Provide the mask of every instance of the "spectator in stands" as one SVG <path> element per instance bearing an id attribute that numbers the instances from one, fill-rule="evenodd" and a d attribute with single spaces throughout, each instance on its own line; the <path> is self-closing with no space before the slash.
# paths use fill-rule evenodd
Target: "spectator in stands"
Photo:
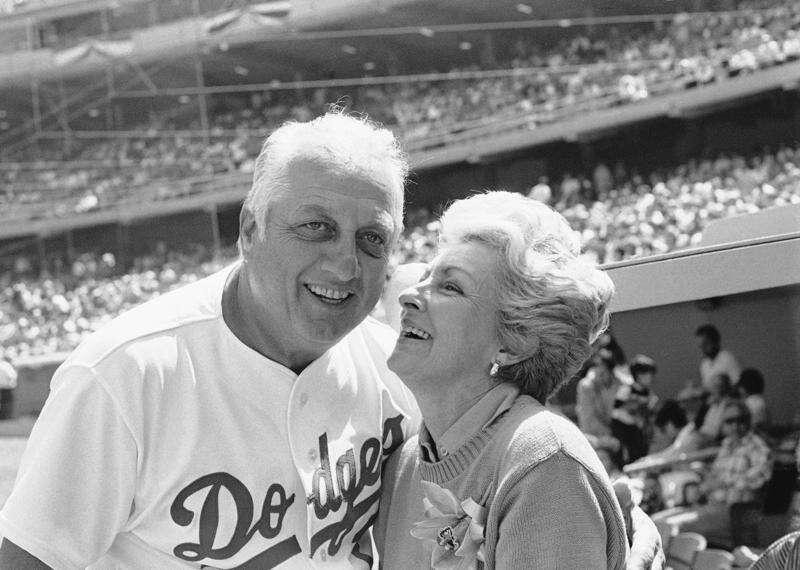
<path id="1" fill-rule="evenodd" d="M 685 411 L 688 422 L 692 424 L 694 429 L 698 429 L 702 425 L 708 410 L 708 405 L 706 401 L 706 394 L 703 389 L 696 385 L 694 381 L 689 381 L 685 387 L 680 390 L 677 396 L 677 400 L 681 408 Z"/>
<path id="2" fill-rule="evenodd" d="M 653 472 L 648 472 L 644 477 L 642 491 L 642 497 L 640 506 L 645 513 L 651 515 L 664 509 L 665 505 L 660 482 L 657 474 Z"/>
<path id="3" fill-rule="evenodd" d="M 703 436 L 709 445 L 718 443 L 724 435 L 724 430 L 723 432 L 725 411 L 729 403 L 735 398 L 736 394 L 732 386 L 729 376 L 724 373 L 718 373 L 710 379 L 708 384 L 709 390 L 706 400 L 708 407 L 703 421 L 698 430 L 699 434 Z"/>
<path id="4" fill-rule="evenodd" d="M 676 400 L 666 400 L 654 417 L 655 435 L 652 447 L 655 453 L 665 457 L 698 449 L 698 438 L 694 436 L 695 426 L 688 421 L 684 410 Z"/>
<path id="5" fill-rule="evenodd" d="M 5 358 L 1 351 L 0 353 L 0 420 L 9 419 L 13 417 L 14 391 L 17 386 L 18 373 L 10 361 Z"/>
<path id="6" fill-rule="evenodd" d="M 694 531 L 703 534 L 712 544 L 726 548 L 742 545 L 759 545 L 758 526 L 762 507 L 760 492 L 772 475 L 772 463 L 770 450 L 766 443 L 751 430 L 748 406 L 737 399 L 726 403 L 722 422 L 725 436 L 718 454 L 701 486 L 702 491 L 709 504 L 691 509 L 693 516 L 687 517 L 685 511 L 656 514 L 653 520 L 663 520 L 668 523 L 683 521 L 680 525 L 681 531 Z"/>
<path id="7" fill-rule="evenodd" d="M 528 194 L 528 197 L 539 201 L 549 205 L 552 200 L 552 191 L 548 183 L 549 181 L 547 176 L 540 176 L 536 185 L 532 186 Z"/>
<path id="8" fill-rule="evenodd" d="M 690 481 L 685 483 L 682 490 L 682 499 L 681 506 L 691 507 L 694 506 L 698 506 L 705 503 L 705 497 L 703 496 L 700 484 Z"/>
<path id="9" fill-rule="evenodd" d="M 763 395 L 765 386 L 764 378 L 760 371 L 754 368 L 746 368 L 741 373 L 739 380 L 739 387 L 740 393 L 751 414 L 751 421 L 753 429 L 758 431 L 768 425 L 769 417 L 765 399 Z"/>
<path id="10" fill-rule="evenodd" d="M 579 427 L 584 433 L 599 437 L 611 436 L 611 428 L 612 414 L 617 393 L 622 384 L 614 371 L 614 363 L 613 356 L 607 348 L 601 348 L 592 358 L 592 365 L 578 384 L 576 396 L 576 411 Z"/>
<path id="11" fill-rule="evenodd" d="M 630 373 L 634 382 L 646 390 L 648 399 L 647 403 L 648 423 L 650 419 L 649 415 L 655 412 L 659 404 L 659 398 L 654 389 L 654 385 L 657 369 L 655 360 L 648 356 L 642 354 L 638 354 L 631 359 L 629 367 Z"/>
<path id="12" fill-rule="evenodd" d="M 593 172 L 593 179 L 594 191 L 598 199 L 605 200 L 612 189 L 614 185 L 614 180 L 610 169 L 604 162 L 599 162 L 596 166 Z"/>
<path id="13" fill-rule="evenodd" d="M 646 455 L 648 450 L 647 426 L 649 390 L 636 383 L 622 385 L 618 388 L 611 417 L 611 435 L 621 443 L 617 458 L 621 466 L 628 464 Z"/>
<path id="14" fill-rule="evenodd" d="M 790 504 L 788 528 L 789 531 L 800 531 L 800 440 L 799 438 L 795 450 L 795 462 L 798 475 L 795 481 L 795 485 Z"/>
<path id="15" fill-rule="evenodd" d="M 700 366 L 700 375 L 703 388 L 710 392 L 712 378 L 721 373 L 726 374 L 733 386 L 737 384 L 742 370 L 736 358 L 731 352 L 721 349 L 721 335 L 715 326 L 707 323 L 697 328 L 695 332 L 702 355 Z"/>

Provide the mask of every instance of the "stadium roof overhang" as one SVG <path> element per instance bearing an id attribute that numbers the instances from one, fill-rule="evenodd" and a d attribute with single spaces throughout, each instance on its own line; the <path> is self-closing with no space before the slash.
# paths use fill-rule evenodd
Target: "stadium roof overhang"
<path id="1" fill-rule="evenodd" d="M 760 212 L 716 221 L 704 233 L 704 243 L 701 247 L 654 256 L 613 263 L 605 266 L 618 288 L 610 309 L 615 312 L 622 312 L 678 303 L 711 299 L 753 291 L 783 287 L 800 287 L 800 204 L 768 209 Z"/>

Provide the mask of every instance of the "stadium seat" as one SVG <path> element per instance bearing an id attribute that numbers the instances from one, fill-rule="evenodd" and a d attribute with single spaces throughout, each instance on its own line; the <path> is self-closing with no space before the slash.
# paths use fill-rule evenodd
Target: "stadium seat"
<path id="1" fill-rule="evenodd" d="M 676 570 L 692 570 L 697 553 L 705 549 L 707 544 L 705 537 L 697 533 L 691 532 L 684 532 L 672 537 L 666 556 L 667 569 Z"/>
<path id="2" fill-rule="evenodd" d="M 695 559 L 693 567 L 694 570 L 732 570 L 735 558 L 731 553 L 720 549 L 709 548 L 698 552 Z"/>
<path id="3" fill-rule="evenodd" d="M 662 542 L 662 547 L 665 553 L 668 551 L 672 539 L 678 532 L 677 528 L 673 525 L 664 521 L 654 521 L 655 525 L 659 532 Z"/>

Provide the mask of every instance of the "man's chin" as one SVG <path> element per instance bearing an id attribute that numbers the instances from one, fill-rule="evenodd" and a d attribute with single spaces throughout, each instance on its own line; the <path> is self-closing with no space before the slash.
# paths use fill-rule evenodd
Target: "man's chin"
<path id="1" fill-rule="evenodd" d="M 322 323 L 316 322 L 310 322 L 304 328 L 302 336 L 304 340 L 316 346 L 323 347 L 326 349 L 340 341 L 344 337 L 355 327 L 357 322 L 348 327 L 345 323 L 350 322 L 343 319 L 342 322 L 330 323 L 326 322 Z"/>

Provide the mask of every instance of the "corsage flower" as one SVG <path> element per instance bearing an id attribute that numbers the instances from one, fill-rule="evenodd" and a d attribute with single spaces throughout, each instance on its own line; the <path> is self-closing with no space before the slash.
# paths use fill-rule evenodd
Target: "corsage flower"
<path id="1" fill-rule="evenodd" d="M 425 496 L 424 501 L 426 520 L 415 523 L 411 531 L 412 536 L 420 539 L 433 541 L 435 545 L 431 557 L 431 568 L 438 570 L 467 570 L 477 568 L 478 561 L 485 562 L 484 529 L 486 518 L 486 509 L 470 498 L 460 502 L 452 492 L 428 481 L 421 481 Z"/>

